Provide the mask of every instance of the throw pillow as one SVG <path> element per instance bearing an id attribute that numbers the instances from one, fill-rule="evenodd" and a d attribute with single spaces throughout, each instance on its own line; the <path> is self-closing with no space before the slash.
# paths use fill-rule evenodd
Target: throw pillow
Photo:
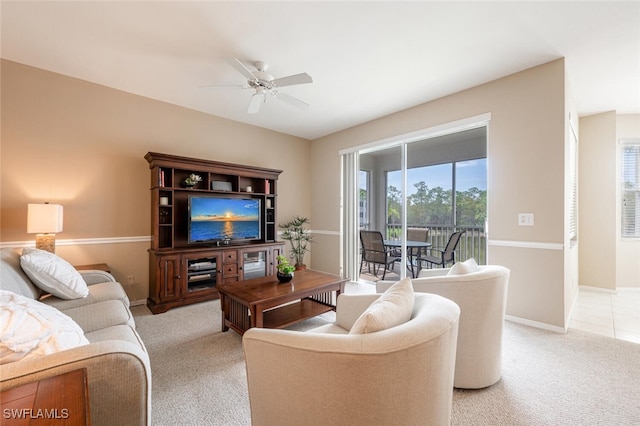
<path id="1" fill-rule="evenodd" d="M 78 271 L 70 264 L 55 254 L 43 250 L 35 249 L 25 248 L 20 259 L 20 264 L 23 270 L 36 286 L 49 293 L 63 299 L 73 299 L 88 297 L 89 291 L 87 285 Z"/>
<path id="2" fill-rule="evenodd" d="M 40 357 L 52 353 L 84 345 L 89 343 L 79 325 L 59 310 L 38 301 L 8 291 L 0 290 L 0 365 L 24 359 Z"/>
<path id="3" fill-rule="evenodd" d="M 414 302 L 414 293 L 411 279 L 407 277 L 394 284 L 390 287 L 376 300 L 367 308 L 355 322 L 350 331 L 350 334 L 362 334 L 371 333 L 387 329 L 401 324 L 410 320 L 413 310 Z"/>
<path id="4" fill-rule="evenodd" d="M 474 258 L 471 258 L 463 262 L 456 262 L 452 268 L 448 271 L 447 275 L 463 275 L 479 271 L 479 267 Z"/>

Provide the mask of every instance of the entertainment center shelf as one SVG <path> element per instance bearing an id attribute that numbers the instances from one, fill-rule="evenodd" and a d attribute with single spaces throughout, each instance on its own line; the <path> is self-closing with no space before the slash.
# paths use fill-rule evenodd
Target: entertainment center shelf
<path id="1" fill-rule="evenodd" d="M 239 281 L 255 277 L 275 274 L 276 257 L 284 252 L 284 243 L 276 241 L 277 233 L 277 180 L 282 171 L 278 170 L 149 152 L 145 156 L 151 172 L 151 213 L 152 239 L 149 262 L 150 288 L 147 304 L 153 313 L 159 313 L 178 306 L 218 298 L 216 284 Z M 231 204 L 233 209 L 247 209 L 246 215 L 227 213 L 227 217 L 217 216 L 213 221 L 213 211 L 205 215 L 207 220 L 201 220 L 207 228 L 200 235 L 195 210 L 203 205 L 221 205 Z M 194 185 L 188 186 L 187 181 L 193 174 L 200 178 Z M 215 221 L 216 232 L 211 231 Z"/>

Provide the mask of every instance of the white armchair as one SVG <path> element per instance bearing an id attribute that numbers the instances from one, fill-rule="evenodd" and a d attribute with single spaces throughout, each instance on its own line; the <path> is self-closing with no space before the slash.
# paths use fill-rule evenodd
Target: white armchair
<path id="1" fill-rule="evenodd" d="M 385 330 L 367 334 L 348 334 L 351 327 L 363 311 L 380 295 L 372 294 L 343 294 L 338 297 L 335 323 L 306 332 L 257 328 L 252 328 L 243 335 L 252 422 L 253 426 L 270 425 L 403 425 L 449 425 L 452 405 L 453 380 L 458 323 L 460 310 L 455 303 L 436 295 L 416 294 L 412 318 L 407 322 Z"/>
<path id="2" fill-rule="evenodd" d="M 461 308 L 456 361 L 454 387 L 468 389 L 484 388 L 494 384 L 501 378 L 502 352 L 502 342 L 509 276 L 511 272 L 507 268 L 495 265 L 480 265 L 477 271 L 461 275 L 447 275 L 450 269 L 427 269 L 421 271 L 418 278 L 412 280 L 414 292 L 437 294 L 454 301 Z M 394 282 L 386 281 L 377 281 L 377 293 L 383 292 Z"/>

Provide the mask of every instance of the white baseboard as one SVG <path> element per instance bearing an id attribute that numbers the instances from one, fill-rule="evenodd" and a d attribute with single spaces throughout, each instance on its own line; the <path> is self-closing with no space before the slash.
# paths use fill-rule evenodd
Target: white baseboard
<path id="1" fill-rule="evenodd" d="M 617 290 L 613 289 L 609 289 L 598 287 L 580 285 L 578 290 L 582 290 L 592 292 L 604 293 L 611 294 L 615 294 Z"/>
<path id="2" fill-rule="evenodd" d="M 512 322 L 525 325 L 558 333 L 566 334 L 567 330 L 566 328 L 561 327 L 539 322 L 526 319 L 509 315 L 505 315 L 505 319 Z"/>
<path id="3" fill-rule="evenodd" d="M 565 246 L 561 243 L 542 242 L 520 241 L 498 240 L 493 240 L 489 239 L 487 244 L 493 246 L 499 246 L 520 248 L 533 249 L 556 250 L 563 250 Z"/>
<path id="4" fill-rule="evenodd" d="M 130 306 L 141 306 L 146 305 L 146 299 L 141 299 L 143 300 L 130 301 Z"/>
<path id="5" fill-rule="evenodd" d="M 618 287 L 615 289 L 609 289 L 598 287 L 580 285 L 579 288 L 580 290 L 599 293 L 612 294 L 618 294 L 619 291 L 626 292 L 640 292 L 640 287 Z"/>

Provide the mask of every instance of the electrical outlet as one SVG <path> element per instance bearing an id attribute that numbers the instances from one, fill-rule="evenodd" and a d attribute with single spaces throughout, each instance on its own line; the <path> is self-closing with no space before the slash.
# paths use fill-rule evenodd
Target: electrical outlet
<path id="1" fill-rule="evenodd" d="M 518 225 L 521 226 L 534 226 L 534 214 L 532 213 L 521 213 L 519 214 L 518 215 Z"/>
<path id="2" fill-rule="evenodd" d="M 135 276 L 133 275 L 128 275 L 127 278 L 127 282 L 130 286 L 131 285 L 135 283 Z"/>

